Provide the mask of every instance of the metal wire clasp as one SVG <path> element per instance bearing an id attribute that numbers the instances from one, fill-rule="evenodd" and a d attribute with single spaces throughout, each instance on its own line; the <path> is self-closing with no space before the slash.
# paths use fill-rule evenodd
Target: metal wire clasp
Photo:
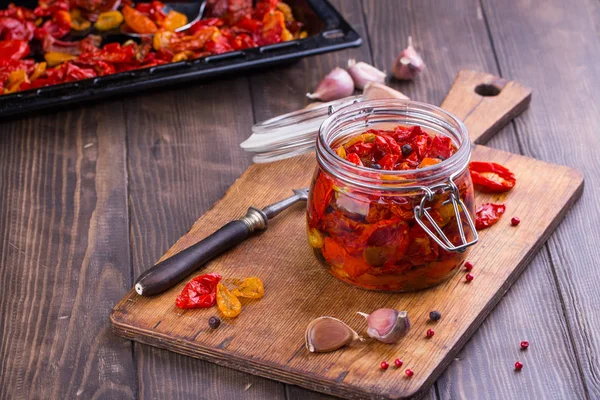
<path id="1" fill-rule="evenodd" d="M 450 178 L 447 183 L 421 188 L 425 193 L 419 204 L 414 208 L 415 220 L 426 233 L 439 245 L 446 251 L 463 252 L 469 247 L 478 242 L 478 234 L 472 219 L 464 203 L 460 197 L 459 190 L 451 178 Z M 442 204 L 445 205 L 452 202 L 461 240 L 461 244 L 453 244 L 444 233 L 441 228 L 434 220 L 428 210 L 425 203 L 428 201 L 432 201 L 436 192 L 449 192 L 451 197 Z M 460 213 L 463 209 L 470 230 L 473 236 L 472 241 L 467 241 L 463 226 L 462 219 Z M 427 217 L 426 218 L 437 233 L 437 235 L 424 223 L 423 216 Z"/>

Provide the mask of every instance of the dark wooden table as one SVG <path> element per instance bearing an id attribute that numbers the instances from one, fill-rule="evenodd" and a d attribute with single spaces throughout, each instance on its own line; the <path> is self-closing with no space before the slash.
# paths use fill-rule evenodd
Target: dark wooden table
<path id="1" fill-rule="evenodd" d="M 297 64 L 259 73 L 101 102 L 0 123 L 0 399 L 43 398 L 168 398 L 303 399 L 324 397 L 318 394 L 118 338 L 110 332 L 108 317 L 112 307 L 132 285 L 132 279 L 158 259 L 224 192 L 251 162 L 237 145 L 249 135 L 251 123 L 306 105 L 305 95 L 333 66 L 343 66 L 348 58 L 358 58 L 390 71 L 391 62 L 411 34 L 428 66 L 417 82 L 393 85 L 415 99 L 439 105 L 459 69 L 468 68 L 499 74 L 534 88 L 531 108 L 489 142 L 491 146 L 582 169 L 586 176 L 586 188 L 581 199 L 516 283 L 428 394 L 428 398 L 600 398 L 600 212 L 600 2 L 596 0 L 455 0 L 385 1 L 335 0 L 335 4 L 366 40 L 361 48 L 302 60 Z M 532 344 L 525 356 L 515 349 L 523 338 Z M 512 365 L 518 358 L 527 359 L 522 373 L 514 373 Z"/>

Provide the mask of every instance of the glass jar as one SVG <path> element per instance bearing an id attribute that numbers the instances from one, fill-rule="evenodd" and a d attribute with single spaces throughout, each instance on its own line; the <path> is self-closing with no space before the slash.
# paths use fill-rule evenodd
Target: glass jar
<path id="1" fill-rule="evenodd" d="M 466 256 L 466 250 L 479 239 L 473 224 L 474 212 L 474 192 L 468 168 L 471 154 L 471 147 L 466 127 L 456 117 L 435 106 L 412 101 L 391 99 L 359 102 L 345 107 L 331 114 L 320 127 L 316 148 L 318 165 L 310 188 L 307 211 L 307 225 L 309 243 L 315 254 L 334 276 L 350 284 L 368 289 L 387 291 L 411 291 L 430 287 L 447 279 L 457 271 Z M 442 135 L 450 138 L 457 152 L 438 164 L 411 170 L 378 170 L 356 165 L 338 156 L 334 149 L 368 129 L 392 129 L 398 125 L 419 127 L 430 135 Z"/>

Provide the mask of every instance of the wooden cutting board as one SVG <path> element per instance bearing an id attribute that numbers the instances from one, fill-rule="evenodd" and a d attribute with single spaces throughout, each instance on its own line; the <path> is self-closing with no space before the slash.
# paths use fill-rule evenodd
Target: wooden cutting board
<path id="1" fill-rule="evenodd" d="M 110 318 L 115 334 L 144 343 L 202 359 L 239 370 L 330 394 L 352 398 L 403 398 L 424 393 L 446 367 L 523 270 L 580 194 L 583 186 L 583 176 L 576 170 L 477 145 L 472 159 L 498 162 L 510 168 L 517 176 L 517 185 L 510 193 L 495 195 L 476 194 L 477 204 L 490 201 L 506 203 L 507 212 L 499 224 L 480 232 L 480 242 L 471 250 L 468 259 L 475 264 L 473 281 L 466 284 L 462 271 L 446 282 L 429 290 L 404 294 L 390 294 L 356 289 L 336 279 L 315 259 L 306 239 L 304 206 L 296 205 L 272 220 L 269 229 L 210 263 L 202 272 L 220 272 L 227 280 L 251 276 L 261 276 L 265 285 L 265 296 L 262 300 L 243 301 L 243 312 L 234 320 L 225 319 L 216 331 L 208 327 L 208 317 L 219 314 L 216 308 L 184 311 L 175 307 L 174 302 L 185 282 L 162 294 L 149 298 L 138 296 L 132 289 L 115 307 Z M 291 189 L 308 186 L 315 166 L 314 155 L 307 155 L 271 164 L 252 165 L 214 206 L 162 258 L 167 258 L 208 235 L 230 220 L 242 216 L 250 205 L 264 206 L 290 195 Z M 483 74 L 465 71 L 460 74 L 443 106 L 465 120 L 473 141 L 494 133 L 527 105 L 531 92 L 517 84 Z M 407 310 L 413 326 L 407 337 L 394 345 L 368 341 L 332 353 L 312 354 L 304 348 L 304 331 L 310 320 L 327 315 L 339 318 L 359 332 L 365 332 L 365 321 L 356 311 L 369 312 L 382 307 Z M 490 97 L 475 95 L 473 89 L 483 83 L 500 89 L 500 95 Z M 392 363 L 398 357 L 405 362 L 400 371 L 392 365 L 386 372 L 378 368 L 382 359 Z M 434 309 L 442 312 L 442 319 L 435 323 L 428 321 L 428 313 Z M 517 228 L 510 225 L 511 216 L 519 216 L 522 222 Z M 428 328 L 435 328 L 435 336 L 428 340 L 424 334 Z M 411 368 L 415 373 L 412 378 L 405 377 L 404 368 Z"/>

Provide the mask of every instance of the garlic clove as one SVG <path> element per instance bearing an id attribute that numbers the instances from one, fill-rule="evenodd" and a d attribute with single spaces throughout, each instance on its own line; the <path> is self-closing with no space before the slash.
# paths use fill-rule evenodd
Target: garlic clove
<path id="1" fill-rule="evenodd" d="M 382 99 L 404 99 L 409 100 L 409 97 L 398 91 L 390 87 L 380 83 L 368 82 L 365 86 L 363 92 L 363 98 L 367 100 Z"/>
<path id="2" fill-rule="evenodd" d="M 334 351 L 349 344 L 355 340 L 362 340 L 358 334 L 341 320 L 331 317 L 320 317 L 310 322 L 306 329 L 305 338 L 305 344 L 307 349 L 311 352 L 327 352 Z"/>
<path id="3" fill-rule="evenodd" d="M 357 62 L 353 59 L 348 60 L 348 66 L 347 70 L 354 82 L 355 87 L 360 90 L 362 90 L 368 82 L 385 83 L 386 73 L 369 64 L 362 62 Z"/>
<path id="4" fill-rule="evenodd" d="M 307 93 L 307 97 L 314 100 L 329 101 L 340 99 L 352 95 L 354 91 L 354 82 L 348 72 L 341 68 L 337 67 L 330 72 L 318 85 L 314 93 Z"/>
<path id="5" fill-rule="evenodd" d="M 408 47 L 401 52 L 395 61 L 392 68 L 392 73 L 395 78 L 401 80 L 413 80 L 425 67 L 424 63 L 420 55 L 416 51 L 412 45 L 412 39 L 409 35 L 408 42 Z"/>
<path id="6" fill-rule="evenodd" d="M 377 310 L 370 314 L 359 312 L 358 314 L 366 318 L 368 326 L 367 332 L 368 336 L 387 344 L 395 343 L 405 336 L 410 328 L 410 323 L 406 311 L 399 311 L 388 308 L 383 308 Z"/>

